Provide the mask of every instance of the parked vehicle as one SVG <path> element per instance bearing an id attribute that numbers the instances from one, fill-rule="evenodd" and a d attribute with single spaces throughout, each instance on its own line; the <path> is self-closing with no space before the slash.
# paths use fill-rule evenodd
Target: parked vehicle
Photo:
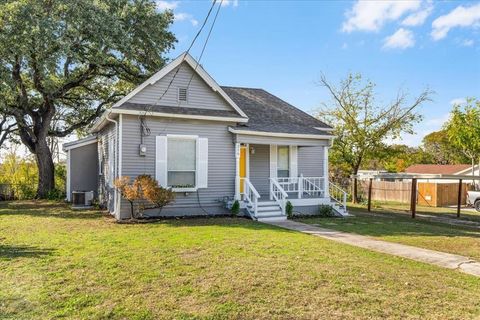
<path id="1" fill-rule="evenodd" d="M 467 203 L 475 208 L 476 211 L 480 212 L 480 191 L 467 191 Z"/>

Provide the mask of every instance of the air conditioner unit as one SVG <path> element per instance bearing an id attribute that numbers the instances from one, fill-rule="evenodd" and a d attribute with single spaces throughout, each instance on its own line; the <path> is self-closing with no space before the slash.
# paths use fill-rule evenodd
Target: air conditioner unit
<path id="1" fill-rule="evenodd" d="M 92 201 L 94 197 L 94 192 L 92 191 L 73 191 L 72 194 L 72 201 L 73 207 L 88 207 L 92 205 Z"/>

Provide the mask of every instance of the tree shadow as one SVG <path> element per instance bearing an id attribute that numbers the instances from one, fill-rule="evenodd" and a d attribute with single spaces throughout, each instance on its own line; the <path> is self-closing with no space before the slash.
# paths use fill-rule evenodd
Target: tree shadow
<path id="1" fill-rule="evenodd" d="M 68 219 L 97 219 L 105 215 L 104 211 L 88 209 L 76 210 L 71 209 L 68 204 L 59 202 L 36 200 L 31 201 L 10 201 L 0 202 L 0 216 L 4 216 L 8 215 L 15 216 L 49 217 Z"/>
<path id="2" fill-rule="evenodd" d="M 425 219 L 412 219 L 402 214 L 386 213 L 369 213 L 356 211 L 351 211 L 355 215 L 346 219 L 324 218 L 302 219 L 298 220 L 310 224 L 317 224 L 322 227 L 346 232 L 375 237 L 392 236 L 433 237 L 447 237 L 452 238 L 457 237 L 480 238 L 480 229 L 470 226 L 451 225 L 444 222 Z"/>
<path id="3" fill-rule="evenodd" d="M 5 259 L 9 260 L 17 258 L 40 258 L 44 256 L 49 256 L 54 253 L 54 249 L 44 248 L 40 248 L 31 246 L 21 245 L 10 245 L 0 244 L 0 259 Z"/>

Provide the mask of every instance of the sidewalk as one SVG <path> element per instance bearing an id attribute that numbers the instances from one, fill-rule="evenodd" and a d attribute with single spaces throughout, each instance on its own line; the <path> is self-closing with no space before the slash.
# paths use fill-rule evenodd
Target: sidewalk
<path id="1" fill-rule="evenodd" d="M 389 254 L 450 269 L 457 269 L 468 274 L 480 277 L 480 262 L 475 261 L 463 256 L 410 246 L 373 239 L 365 236 L 323 228 L 289 220 L 288 220 L 286 221 L 279 221 L 263 222 L 268 224 L 284 228 L 309 234 L 331 240 L 375 251 Z"/>

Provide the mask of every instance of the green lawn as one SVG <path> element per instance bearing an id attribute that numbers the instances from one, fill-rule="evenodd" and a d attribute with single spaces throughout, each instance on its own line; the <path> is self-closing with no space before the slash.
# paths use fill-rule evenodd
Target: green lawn
<path id="1" fill-rule="evenodd" d="M 367 318 L 372 319 L 394 318 L 403 319 L 458 319 L 475 318 L 480 315 L 480 279 L 461 273 L 333 242 L 307 235 L 277 228 L 243 219 L 226 218 L 164 221 L 159 223 L 130 225 L 119 224 L 98 212 L 82 211 L 72 212 L 61 204 L 25 203 L 0 204 L 0 318 L 25 319 L 71 318 L 76 319 L 233 319 L 293 319 L 349 319 Z"/>
<path id="2" fill-rule="evenodd" d="M 332 229 L 370 236 L 378 239 L 441 251 L 451 253 L 463 255 L 471 258 L 480 261 L 480 226 L 476 227 L 472 226 L 453 226 L 449 224 L 437 222 L 420 218 L 413 219 L 407 215 L 390 211 L 379 212 L 378 210 L 372 213 L 360 208 L 351 207 L 348 211 L 355 216 L 344 219 L 332 218 L 316 218 L 300 219 L 300 221 Z"/>

